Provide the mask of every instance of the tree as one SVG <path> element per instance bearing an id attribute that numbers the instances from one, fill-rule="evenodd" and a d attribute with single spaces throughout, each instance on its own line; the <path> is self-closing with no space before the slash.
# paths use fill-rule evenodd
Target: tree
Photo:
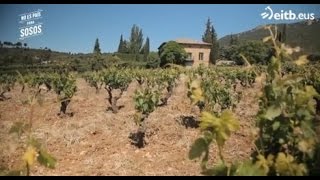
<path id="1" fill-rule="evenodd" d="M 91 70 L 93 71 L 97 71 L 102 70 L 105 65 L 104 66 L 103 58 L 99 56 L 94 56 L 93 61 L 91 63 Z"/>
<path id="2" fill-rule="evenodd" d="M 174 41 L 169 41 L 159 49 L 159 54 L 161 62 L 160 65 L 162 66 L 168 63 L 179 64 L 183 64 L 183 63 L 187 56 L 187 54 L 183 47 L 176 42 Z"/>
<path id="3" fill-rule="evenodd" d="M 219 45 L 217 39 L 217 35 L 210 19 L 209 17 L 206 24 L 206 29 L 203 36 L 202 37 L 203 42 L 209 43 L 212 44 L 210 54 L 210 62 L 214 64 L 216 64 L 215 63 L 219 56 L 218 54 L 219 50 Z"/>
<path id="4" fill-rule="evenodd" d="M 116 51 L 120 53 L 123 45 L 123 36 L 121 33 L 120 40 L 118 48 L 118 51 Z"/>
<path id="5" fill-rule="evenodd" d="M 282 30 L 278 32 L 277 36 L 277 40 L 282 43 L 285 43 L 286 41 L 286 26 L 288 25 L 284 24 L 283 23 Z"/>
<path id="6" fill-rule="evenodd" d="M 213 35 L 212 38 L 212 47 L 210 53 L 210 57 L 211 63 L 216 64 L 216 62 L 219 57 L 219 44 L 217 39 L 217 35 L 213 26 L 211 28 L 212 30 L 211 31 Z"/>
<path id="7" fill-rule="evenodd" d="M 283 25 L 282 34 L 282 42 L 285 43 L 286 43 L 287 35 L 286 36 L 287 28 L 287 24 L 285 24 Z"/>
<path id="8" fill-rule="evenodd" d="M 210 18 L 208 18 L 206 25 L 206 29 L 203 36 L 202 35 L 202 40 L 203 42 L 212 43 L 212 39 L 213 33 L 212 35 L 211 23 L 212 25 Z"/>
<path id="9" fill-rule="evenodd" d="M 4 47 L 3 46 L 2 42 L 0 40 L 0 48 Z"/>
<path id="10" fill-rule="evenodd" d="M 148 61 L 153 62 L 159 60 L 159 54 L 156 52 L 150 52 L 148 56 Z"/>
<path id="11" fill-rule="evenodd" d="M 8 41 L 4 41 L 3 44 L 4 45 L 9 46 L 13 46 L 13 43 Z"/>
<path id="12" fill-rule="evenodd" d="M 93 71 L 97 71 L 102 69 L 104 65 L 103 63 L 103 59 L 101 53 L 101 51 L 98 38 L 97 38 L 95 42 L 95 44 L 93 52 L 93 60 L 91 66 L 91 70 Z"/>
<path id="13" fill-rule="evenodd" d="M 96 54 L 101 54 L 101 51 L 98 38 L 97 38 L 95 42 L 93 53 Z"/>
<path id="14" fill-rule="evenodd" d="M 142 49 L 141 48 L 141 53 L 147 55 L 149 55 L 150 49 L 150 44 L 148 36 L 146 40 L 146 41 Z"/>
<path id="15" fill-rule="evenodd" d="M 234 44 L 234 40 L 232 32 L 230 36 L 229 46 L 235 45 Z"/>
<path id="16" fill-rule="evenodd" d="M 238 51 L 238 46 L 236 45 L 232 45 L 230 46 L 221 47 L 220 52 L 220 58 L 225 60 L 229 60 L 233 61 L 238 62 L 238 60 L 239 58 L 242 64 L 241 58 Z"/>
<path id="17" fill-rule="evenodd" d="M 127 40 L 123 40 L 123 53 L 129 53 L 129 42 Z"/>
<path id="18" fill-rule="evenodd" d="M 230 38 L 229 46 L 236 45 L 240 44 L 239 43 L 239 37 L 232 34 L 231 33 Z"/>
<path id="19" fill-rule="evenodd" d="M 160 62 L 159 53 L 157 52 L 150 52 L 148 56 L 148 60 L 147 63 L 146 68 L 156 68 L 160 66 Z"/>
<path id="20" fill-rule="evenodd" d="M 117 52 L 120 53 L 123 45 L 123 35 L 121 34 L 120 38 L 120 42 L 119 43 Z"/>
<path id="21" fill-rule="evenodd" d="M 144 60 L 147 61 L 148 60 L 148 56 L 150 52 L 150 44 L 148 36 L 145 43 L 145 44 L 142 49 L 142 52 L 144 56 Z"/>
<path id="22" fill-rule="evenodd" d="M 121 34 L 120 40 L 118 48 L 118 53 L 127 53 L 128 52 L 127 49 L 127 44 L 126 40 L 123 40 L 123 35 Z"/>
<path id="23" fill-rule="evenodd" d="M 234 61 L 239 65 L 243 65 L 244 64 L 244 60 L 243 59 L 240 55 L 241 54 L 248 59 L 249 63 L 254 64 L 267 64 L 267 62 L 271 57 L 273 53 L 272 49 L 269 45 L 264 43 L 260 41 L 245 41 L 238 44 L 239 45 L 234 45 L 230 46 L 226 49 L 224 49 L 224 52 L 225 58 Z"/>
<path id="24" fill-rule="evenodd" d="M 27 43 L 24 43 L 24 47 L 26 48 L 27 47 Z"/>
<path id="25" fill-rule="evenodd" d="M 143 36 L 142 29 L 141 29 L 136 25 L 134 24 L 131 30 L 131 33 L 129 47 L 129 53 L 135 54 L 139 54 L 140 51 L 142 47 L 143 41 Z"/>

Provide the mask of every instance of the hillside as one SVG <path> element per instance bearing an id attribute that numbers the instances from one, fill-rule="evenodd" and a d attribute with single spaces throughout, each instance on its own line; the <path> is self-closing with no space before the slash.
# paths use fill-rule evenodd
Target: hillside
<path id="1" fill-rule="evenodd" d="M 317 19 L 311 22 L 306 21 L 295 23 L 287 24 L 287 44 L 291 45 L 292 46 L 299 46 L 307 53 L 319 53 L 320 51 L 320 39 L 318 38 L 318 34 L 320 31 L 320 23 L 319 19 Z M 234 37 L 238 37 L 238 41 L 245 40 L 259 40 L 269 35 L 269 33 L 262 27 L 264 26 L 259 26 L 255 28 L 254 29 L 236 34 L 233 34 Z M 220 46 L 228 46 L 230 41 L 231 35 L 227 35 L 219 39 Z M 277 24 L 279 30 L 281 30 L 284 24 Z"/>
<path id="2" fill-rule="evenodd" d="M 92 53 L 86 53 L 88 54 L 81 53 L 75 54 L 63 52 L 52 51 L 49 49 L 47 49 L 15 48 L 17 47 L 9 48 L 5 47 L 0 49 L 0 73 L 10 73 L 8 74 L 16 73 L 16 71 L 23 73 L 31 71 L 44 71 L 48 72 L 57 70 L 64 66 L 73 70 L 80 72 L 91 70 L 93 65 L 95 63 L 94 57 Z M 144 54 L 138 54 L 138 55 L 123 53 L 101 53 L 100 60 L 101 66 L 109 66 L 110 64 L 114 64 L 120 65 L 124 67 L 141 67 L 150 68 L 158 66 L 158 52 L 150 52 L 149 56 L 148 61 L 144 61 Z"/>

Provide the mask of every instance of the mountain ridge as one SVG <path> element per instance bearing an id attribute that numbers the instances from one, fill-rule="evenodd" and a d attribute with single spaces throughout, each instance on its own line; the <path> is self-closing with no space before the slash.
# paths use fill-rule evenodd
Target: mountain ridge
<path id="1" fill-rule="evenodd" d="M 293 47 L 300 46 L 303 50 L 303 52 L 310 54 L 316 53 L 320 53 L 320 40 L 317 36 L 320 31 L 320 20 L 318 17 L 317 19 L 297 22 L 293 23 L 268 24 L 267 25 L 276 25 L 281 32 L 282 27 L 286 24 L 287 33 L 287 44 Z M 246 40 L 260 40 L 267 36 L 269 36 L 269 32 L 264 28 L 266 25 L 260 25 L 250 30 L 224 36 L 218 40 L 220 46 L 227 46 L 230 44 L 231 36 L 237 37 L 240 42 Z"/>

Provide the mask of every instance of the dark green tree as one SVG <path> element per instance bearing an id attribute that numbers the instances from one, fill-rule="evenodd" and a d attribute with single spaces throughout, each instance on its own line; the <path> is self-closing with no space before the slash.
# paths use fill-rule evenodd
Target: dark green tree
<path id="1" fill-rule="evenodd" d="M 126 40 L 123 39 L 123 35 L 121 34 L 120 40 L 118 48 L 118 53 L 127 53 L 127 44 Z"/>
<path id="2" fill-rule="evenodd" d="M 162 66 L 168 63 L 177 64 L 178 64 L 182 65 L 187 56 L 187 54 L 183 47 L 176 42 L 174 41 L 169 41 L 159 49 L 159 56 L 161 61 L 160 65 Z"/>
<path id="3" fill-rule="evenodd" d="M 129 53 L 129 42 L 127 40 L 123 40 L 123 50 L 122 48 L 123 53 Z"/>
<path id="4" fill-rule="evenodd" d="M 103 60 L 100 47 L 98 37 L 95 42 L 95 44 L 93 52 L 93 61 L 92 59 L 91 67 L 92 71 L 97 71 L 102 69 L 104 65 L 103 62 Z"/>
<path id="5" fill-rule="evenodd" d="M 123 44 L 123 36 L 121 33 L 120 40 L 118 48 L 118 51 L 116 52 L 121 53 L 122 48 Z"/>
<path id="6" fill-rule="evenodd" d="M 159 60 L 159 56 L 158 52 L 150 52 L 148 56 L 148 61 L 152 61 L 151 62 Z"/>
<path id="7" fill-rule="evenodd" d="M 22 47 L 22 43 L 20 42 L 18 42 L 15 44 L 16 48 L 21 48 Z"/>
<path id="8" fill-rule="evenodd" d="M 217 39 L 217 35 L 210 19 L 209 17 L 206 24 L 206 28 L 203 36 L 202 37 L 202 41 L 208 43 L 212 44 L 210 54 L 210 62 L 214 65 L 219 56 L 219 45 Z"/>
<path id="9" fill-rule="evenodd" d="M 282 34 L 282 42 L 285 43 L 286 43 L 287 35 L 286 31 L 287 33 L 287 24 L 285 24 L 283 25 Z"/>
<path id="10" fill-rule="evenodd" d="M 131 30 L 131 33 L 129 47 L 129 53 L 134 54 L 139 54 L 142 47 L 143 41 L 143 36 L 142 29 L 141 29 L 136 25 L 134 24 Z"/>
<path id="11" fill-rule="evenodd" d="M 147 61 L 148 60 L 148 56 L 150 52 L 150 44 L 148 36 L 146 40 L 146 41 L 142 49 L 142 52 L 144 56 L 144 60 Z"/>
<path id="12" fill-rule="evenodd" d="M 210 18 L 208 18 L 206 25 L 206 29 L 203 36 L 202 35 L 202 40 L 203 42 L 212 43 L 212 39 L 213 33 L 212 35 L 211 23 L 212 25 Z"/>
<path id="13" fill-rule="evenodd" d="M 238 36 L 236 36 L 232 34 L 231 33 L 230 38 L 229 46 L 235 45 L 239 44 L 239 40 Z"/>
<path id="14" fill-rule="evenodd" d="M 101 54 L 101 51 L 98 38 L 97 38 L 95 42 L 93 53 L 96 54 Z"/>
<path id="15" fill-rule="evenodd" d="M 216 64 L 216 62 L 219 57 L 219 43 L 217 39 L 217 35 L 213 26 L 211 27 L 212 31 L 211 29 L 213 35 L 212 38 L 212 47 L 210 53 L 210 59 L 212 64 Z"/>
<path id="16" fill-rule="evenodd" d="M 142 49 L 142 53 L 148 55 L 149 55 L 150 49 L 150 41 L 148 36 L 146 39 L 146 41 Z"/>
<path id="17" fill-rule="evenodd" d="M 13 43 L 8 41 L 4 41 L 3 44 L 4 45 L 9 46 L 13 46 Z"/>
<path id="18" fill-rule="evenodd" d="M 150 52 L 148 56 L 148 61 L 146 67 L 147 68 L 156 68 L 160 66 L 160 60 L 159 53 L 157 52 Z"/>
<path id="19" fill-rule="evenodd" d="M 283 23 L 282 30 L 278 32 L 277 36 L 277 40 L 282 43 L 285 43 L 286 41 L 286 30 L 287 26 L 288 25 L 284 24 Z"/>
<path id="20" fill-rule="evenodd" d="M 269 45 L 264 43 L 260 41 L 243 41 L 237 45 L 233 45 L 226 48 L 225 48 L 223 53 L 226 59 L 234 61 L 239 65 L 243 65 L 244 64 L 244 60 L 243 59 L 240 55 L 241 54 L 248 59 L 249 63 L 254 64 L 263 64 L 263 65 L 267 64 L 269 60 L 273 53 L 272 49 Z"/>

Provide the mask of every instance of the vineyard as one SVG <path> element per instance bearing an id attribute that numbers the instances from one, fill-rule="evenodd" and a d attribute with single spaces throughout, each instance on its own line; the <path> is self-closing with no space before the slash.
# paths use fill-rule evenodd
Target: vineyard
<path id="1" fill-rule="evenodd" d="M 244 56 L 245 66 L 233 67 L 201 67 L 189 69 L 175 65 L 161 69 L 146 69 L 111 67 L 97 71 L 78 73 L 67 71 L 30 73 L 0 74 L 0 141 L 2 149 L 0 167 L 0 174 L 41 175 L 253 175 L 314 175 L 319 172 L 320 156 L 319 152 L 320 80 L 319 64 L 308 64 L 305 56 L 291 60 L 290 48 L 276 42 L 271 30 L 271 36 L 263 40 L 273 44 L 275 53 L 267 66 L 250 65 Z"/>

